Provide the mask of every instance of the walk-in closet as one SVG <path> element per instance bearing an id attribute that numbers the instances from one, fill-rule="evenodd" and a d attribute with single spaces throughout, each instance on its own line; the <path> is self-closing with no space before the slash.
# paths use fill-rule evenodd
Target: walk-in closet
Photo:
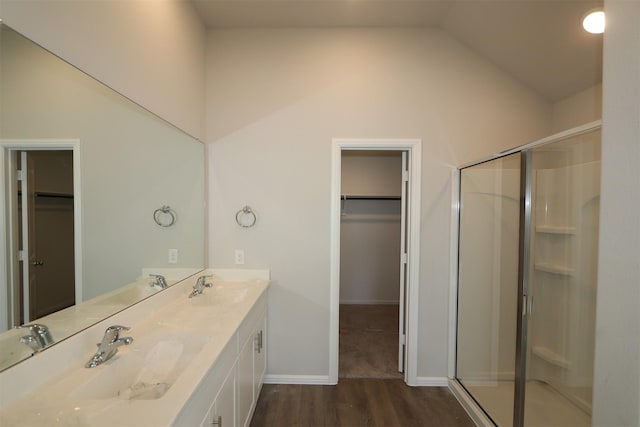
<path id="1" fill-rule="evenodd" d="M 402 151 L 381 151 L 343 150 L 341 161 L 340 289 L 339 338 L 339 378 L 403 378 L 399 364 L 399 329 L 401 258 L 402 170 Z"/>
<path id="2" fill-rule="evenodd" d="M 593 381 L 598 233 L 600 201 L 600 126 L 594 123 L 541 141 L 532 145 L 460 170 L 460 203 L 456 379 L 491 420 L 500 426 L 590 426 Z"/>

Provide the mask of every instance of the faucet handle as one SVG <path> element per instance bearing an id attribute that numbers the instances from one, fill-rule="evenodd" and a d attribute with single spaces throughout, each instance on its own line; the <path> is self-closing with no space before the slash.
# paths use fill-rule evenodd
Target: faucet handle
<path id="1" fill-rule="evenodd" d="M 157 281 L 155 282 L 150 283 L 151 286 L 158 286 L 162 289 L 164 289 L 168 287 L 168 285 L 166 281 L 166 279 L 163 275 L 153 274 L 149 274 L 150 277 L 154 277 Z"/>
<path id="2" fill-rule="evenodd" d="M 118 325 L 112 325 L 107 328 L 105 332 L 119 332 L 123 330 L 127 331 L 131 329 L 132 328 L 124 326 Z"/>
<path id="3" fill-rule="evenodd" d="M 24 344 L 30 347 L 34 352 L 38 352 L 42 350 L 42 347 L 41 347 L 36 339 L 33 335 L 27 335 L 20 338 L 20 343 Z"/>
<path id="4" fill-rule="evenodd" d="M 105 331 L 103 339 L 103 343 L 105 342 L 111 342 L 117 340 L 119 337 L 120 331 L 126 331 L 130 330 L 130 327 L 123 326 L 119 325 L 113 325 L 108 327 Z M 99 347 L 102 343 L 99 343 L 98 345 Z"/>
<path id="5" fill-rule="evenodd" d="M 210 283 L 206 283 L 206 279 L 209 278 L 213 277 L 213 275 L 200 275 L 197 280 L 197 284 L 207 287 L 212 287 L 212 284 Z"/>
<path id="6" fill-rule="evenodd" d="M 20 342 L 27 345 L 33 349 L 39 351 L 50 345 L 54 343 L 54 340 L 49 329 L 46 325 L 42 324 L 33 323 L 20 326 L 16 328 L 28 328 L 30 335 L 26 335 L 20 339 Z"/>

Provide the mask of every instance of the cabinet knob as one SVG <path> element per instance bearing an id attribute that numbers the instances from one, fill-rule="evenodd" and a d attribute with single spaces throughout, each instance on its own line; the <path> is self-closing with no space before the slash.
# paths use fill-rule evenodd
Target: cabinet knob
<path id="1" fill-rule="evenodd" d="M 211 423 L 211 425 L 216 425 L 214 426 L 222 427 L 222 416 L 218 416 L 217 419 L 213 420 Z"/>

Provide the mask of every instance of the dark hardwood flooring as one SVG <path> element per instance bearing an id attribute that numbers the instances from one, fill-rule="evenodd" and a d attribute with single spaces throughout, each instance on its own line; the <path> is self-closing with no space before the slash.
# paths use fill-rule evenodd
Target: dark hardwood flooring
<path id="1" fill-rule="evenodd" d="M 340 379 L 337 386 L 307 385 L 264 385 L 250 427 L 264 427 L 316 426 L 337 427 L 382 426 L 417 427 L 476 426 L 448 389 L 444 387 L 409 387 L 402 380 L 388 379 Z"/>

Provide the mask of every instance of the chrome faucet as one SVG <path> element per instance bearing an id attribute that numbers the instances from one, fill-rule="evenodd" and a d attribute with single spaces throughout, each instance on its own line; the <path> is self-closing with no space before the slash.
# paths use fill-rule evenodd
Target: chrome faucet
<path id="1" fill-rule="evenodd" d="M 154 282 L 150 282 L 150 286 L 158 287 L 161 289 L 165 289 L 169 286 L 168 285 L 164 276 L 162 275 L 150 274 L 150 277 L 153 277 L 157 280 Z"/>
<path id="2" fill-rule="evenodd" d="M 19 328 L 29 328 L 29 335 L 26 335 L 20 338 L 20 342 L 30 347 L 34 352 L 38 352 L 42 350 L 46 347 L 54 343 L 54 340 L 47 326 L 43 324 L 32 324 L 28 325 L 20 326 Z"/>
<path id="3" fill-rule="evenodd" d="M 208 283 L 207 284 L 206 279 L 212 277 L 211 275 L 205 275 L 198 277 L 197 281 L 188 297 L 191 298 L 195 296 L 197 296 L 203 293 L 205 287 L 210 288 L 214 285 L 212 283 Z"/>
<path id="4" fill-rule="evenodd" d="M 126 331 L 130 329 L 129 327 L 115 325 L 107 328 L 101 343 L 97 344 L 98 348 L 97 352 L 92 357 L 85 365 L 86 368 L 93 368 L 105 362 L 114 356 L 117 352 L 120 345 L 130 345 L 133 341 L 133 337 L 126 337 L 120 338 L 120 331 L 124 330 Z"/>

